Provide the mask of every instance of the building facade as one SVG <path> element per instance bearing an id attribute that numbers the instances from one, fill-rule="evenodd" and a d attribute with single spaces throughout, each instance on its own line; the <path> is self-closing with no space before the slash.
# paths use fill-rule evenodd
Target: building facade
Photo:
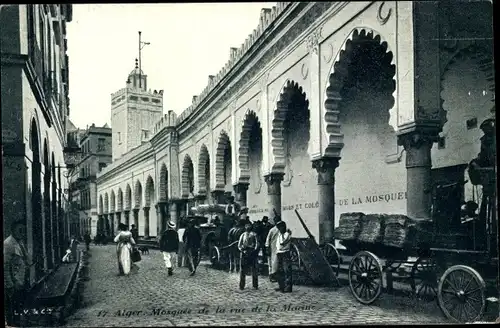
<path id="1" fill-rule="evenodd" d="M 139 235 L 156 236 L 168 219 L 175 221 L 194 203 L 212 202 L 223 203 L 228 192 L 232 193 L 240 204 L 249 208 L 250 217 L 255 220 L 276 210 L 291 227 L 296 238 L 308 236 L 293 211 L 298 211 L 319 243 L 330 241 L 341 214 L 347 212 L 381 213 L 400 213 L 416 218 L 431 218 L 431 188 L 436 181 L 465 182 L 467 165 L 479 152 L 482 133 L 479 126 L 485 119 L 494 116 L 494 98 L 492 5 L 490 1 L 452 3 L 436 2 L 281 2 L 271 9 L 262 9 L 258 26 L 239 48 L 231 48 L 227 64 L 215 75 L 209 76 L 206 88 L 192 100 L 192 105 L 178 116 L 170 110 L 156 123 L 153 135 L 149 141 L 129 151 L 98 175 L 99 214 L 106 220 L 130 222 L 131 212 L 144 215 L 139 221 Z M 459 197 L 468 200 L 478 191 L 466 182 Z"/>
<path id="2" fill-rule="evenodd" d="M 132 149 L 137 147 L 143 143 L 149 141 L 153 133 L 152 129 L 156 123 L 163 116 L 163 90 L 151 92 L 147 87 L 147 75 L 140 71 L 137 65 L 129 75 L 126 82 L 126 87 L 121 89 L 111 95 L 111 124 L 113 128 L 113 160 L 117 160 Z"/>
<path id="3" fill-rule="evenodd" d="M 98 222 L 97 211 L 97 193 L 96 176 L 104 168 L 112 162 L 112 129 L 106 124 L 102 127 L 96 127 L 94 123 L 85 132 L 81 140 L 80 146 L 82 153 L 82 159 L 75 171 L 77 176 L 70 189 L 78 201 L 77 204 L 79 209 L 78 214 L 78 235 L 83 236 L 85 232 L 89 232 L 91 236 L 95 236 L 98 232 L 105 232 L 108 234 L 115 232 L 108 227 L 104 221 Z"/>
<path id="4" fill-rule="evenodd" d="M 28 231 L 26 243 L 30 263 L 34 263 L 30 271 L 30 280 L 32 284 L 51 271 L 60 261 L 69 240 L 69 225 L 66 215 L 67 205 L 67 178 L 70 167 L 65 163 L 69 161 L 66 140 L 66 126 L 69 113 L 68 82 L 68 66 L 66 24 L 72 20 L 72 5 L 3 5 L 0 10 L 1 89 L 3 201 L 3 214 L 4 238 L 10 234 L 10 223 L 19 219 L 26 219 Z"/>

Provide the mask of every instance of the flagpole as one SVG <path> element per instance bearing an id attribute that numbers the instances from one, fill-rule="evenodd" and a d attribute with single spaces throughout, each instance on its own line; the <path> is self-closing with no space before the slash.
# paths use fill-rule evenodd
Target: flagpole
<path id="1" fill-rule="evenodd" d="M 141 67 L 141 44 L 142 46 L 141 39 L 141 31 L 138 32 L 139 36 L 139 88 L 142 89 L 142 79 L 141 72 L 142 74 Z"/>

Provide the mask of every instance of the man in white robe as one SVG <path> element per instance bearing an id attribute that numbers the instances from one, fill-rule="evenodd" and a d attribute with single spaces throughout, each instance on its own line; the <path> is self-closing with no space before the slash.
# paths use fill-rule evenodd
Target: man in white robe
<path id="1" fill-rule="evenodd" d="M 279 215 L 275 215 L 274 220 L 273 218 L 274 223 L 274 227 L 270 229 L 266 239 L 265 246 L 269 253 L 268 262 L 269 273 L 269 277 L 272 282 L 276 282 L 276 274 L 278 270 L 277 247 L 276 248 L 277 243 L 277 239 L 279 234 L 279 230 L 276 226 L 277 223 L 281 221 L 281 217 Z"/>

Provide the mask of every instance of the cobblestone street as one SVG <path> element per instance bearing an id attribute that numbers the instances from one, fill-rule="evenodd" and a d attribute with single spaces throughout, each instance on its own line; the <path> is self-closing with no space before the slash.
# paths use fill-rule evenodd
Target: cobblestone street
<path id="1" fill-rule="evenodd" d="M 435 303 L 416 302 L 407 298 L 384 295 L 374 305 L 365 306 L 355 301 L 347 287 L 337 289 L 322 287 L 295 286 L 292 294 L 282 294 L 274 291 L 275 286 L 264 277 L 259 278 L 259 291 L 251 289 L 249 280 L 244 291 L 238 289 L 238 275 L 212 269 L 202 263 L 196 275 L 189 278 L 187 269 L 177 269 L 174 276 L 168 277 L 159 250 L 150 250 L 150 255 L 144 255 L 138 272 L 128 277 L 117 276 L 116 260 L 113 246 L 91 246 L 90 280 L 86 282 L 81 307 L 67 320 L 66 327 L 107 326 L 125 327 L 130 326 L 178 326 L 201 325 L 263 325 L 284 324 L 291 325 L 384 323 L 389 324 L 442 323 L 446 321 Z"/>

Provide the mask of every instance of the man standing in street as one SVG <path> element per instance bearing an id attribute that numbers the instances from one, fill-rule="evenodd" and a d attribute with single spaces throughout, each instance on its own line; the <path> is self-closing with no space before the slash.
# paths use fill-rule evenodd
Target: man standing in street
<path id="1" fill-rule="evenodd" d="M 132 237 L 136 243 L 138 243 L 139 235 L 138 230 L 133 223 L 131 226 L 130 232 L 132 233 Z"/>
<path id="2" fill-rule="evenodd" d="M 84 241 L 86 245 L 86 250 L 89 251 L 90 247 L 91 238 L 89 232 L 87 231 L 84 236 Z"/>
<path id="3" fill-rule="evenodd" d="M 189 266 L 190 272 L 190 276 L 192 276 L 196 273 L 196 269 L 199 263 L 199 254 L 201 246 L 201 234 L 199 230 L 195 225 L 194 221 L 190 221 L 188 227 L 184 233 L 183 240 L 185 244 L 185 250 L 187 255 Z"/>
<path id="4" fill-rule="evenodd" d="M 24 295 L 28 286 L 29 272 L 28 254 L 24 244 L 24 241 L 27 235 L 25 220 L 15 220 L 11 226 L 11 235 L 5 239 L 3 246 L 4 266 L 4 306 L 7 324 L 9 326 L 18 326 L 15 321 L 15 312 L 22 308 L 24 300 Z"/>
<path id="5" fill-rule="evenodd" d="M 259 246 L 258 239 L 256 233 L 252 231 L 252 225 L 249 223 L 245 223 L 245 232 L 240 236 L 238 244 L 238 248 L 241 253 L 241 261 L 240 280 L 239 287 L 242 291 L 245 287 L 245 281 L 246 275 L 248 270 L 251 270 L 252 278 L 252 284 L 254 289 L 258 289 L 258 264 L 257 262 Z"/>
<path id="6" fill-rule="evenodd" d="M 169 221 L 167 224 L 167 228 L 162 234 L 159 243 L 159 247 L 161 252 L 162 252 L 166 267 L 168 271 L 168 275 L 171 276 L 173 273 L 173 267 L 179 247 L 179 241 L 178 234 L 175 230 L 175 224 Z"/>
<path id="7" fill-rule="evenodd" d="M 259 246 L 261 247 L 262 251 L 262 259 L 263 263 L 267 263 L 267 255 L 268 251 L 266 248 L 266 239 L 272 226 L 269 222 L 268 216 L 264 216 L 261 221 L 261 223 L 260 230 L 261 228 L 260 235 L 258 232 L 259 242 Z"/>
<path id="8" fill-rule="evenodd" d="M 277 278 L 279 286 L 276 290 L 284 293 L 288 293 L 292 292 L 292 271 L 290 253 L 291 235 L 291 231 L 286 227 L 286 223 L 280 220 L 276 225 L 279 231 L 276 243 L 278 266 Z"/>
<path id="9" fill-rule="evenodd" d="M 276 282 L 276 274 L 278 267 L 276 243 L 279 232 L 277 227 L 277 223 L 281 222 L 281 217 L 275 214 L 274 220 L 275 226 L 271 228 L 267 236 L 265 244 L 266 249 L 269 255 L 268 262 L 269 277 L 271 282 Z"/>

